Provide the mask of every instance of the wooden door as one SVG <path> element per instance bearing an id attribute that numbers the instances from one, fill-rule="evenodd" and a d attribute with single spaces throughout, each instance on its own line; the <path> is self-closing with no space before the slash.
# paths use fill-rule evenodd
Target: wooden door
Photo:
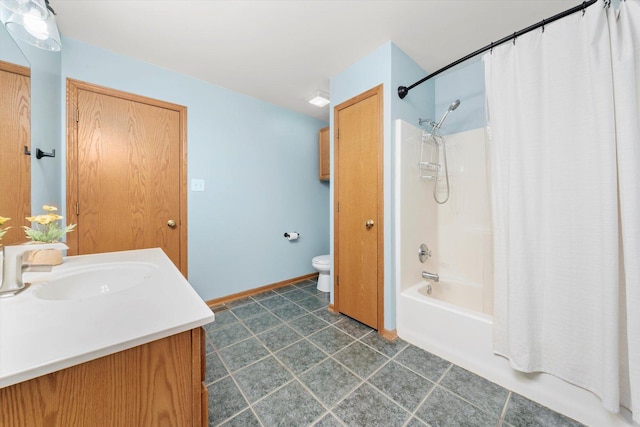
<path id="1" fill-rule="evenodd" d="M 24 218 L 31 215 L 31 189 L 30 156 L 25 154 L 25 148 L 30 149 L 30 72 L 29 68 L 6 62 L 0 61 L 0 194 L 0 216 L 11 218 L 3 228 L 10 226 L 14 229 L 7 232 L 0 243 L 6 245 L 22 242 L 27 240 L 20 226 L 29 225 Z"/>
<path id="2" fill-rule="evenodd" d="M 382 86 L 378 86 L 336 107 L 334 112 L 335 122 L 335 188 L 334 203 L 335 207 L 334 224 L 335 231 L 334 266 L 335 283 L 334 292 L 334 302 L 336 310 L 376 329 L 383 331 L 383 185 L 382 103 L 383 99 Z"/>
<path id="3" fill-rule="evenodd" d="M 68 117 L 70 114 L 68 152 L 68 212 L 76 214 L 77 230 L 70 235 L 72 254 L 84 254 L 157 247 L 161 247 L 178 268 L 186 275 L 186 166 L 185 155 L 186 141 L 185 132 L 186 108 L 180 106 L 70 80 L 68 84 Z"/>

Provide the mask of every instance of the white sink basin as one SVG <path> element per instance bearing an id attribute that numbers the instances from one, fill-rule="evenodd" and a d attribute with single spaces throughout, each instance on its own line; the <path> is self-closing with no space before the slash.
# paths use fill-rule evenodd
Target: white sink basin
<path id="1" fill-rule="evenodd" d="M 63 273 L 53 279 L 43 283 L 34 292 L 36 297 L 48 300 L 69 300 L 84 299 L 109 295 L 126 290 L 143 283 L 151 277 L 156 269 L 154 264 L 138 262 L 120 262 L 116 263 L 107 263 L 83 268 Z"/>

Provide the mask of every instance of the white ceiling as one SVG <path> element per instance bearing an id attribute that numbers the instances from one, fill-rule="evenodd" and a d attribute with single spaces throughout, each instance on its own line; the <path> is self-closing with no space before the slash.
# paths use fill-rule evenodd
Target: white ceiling
<path id="1" fill-rule="evenodd" d="M 58 25 L 62 35 L 154 64 L 327 121 L 330 107 L 318 108 L 305 103 L 305 98 L 318 89 L 329 93 L 329 79 L 367 55 L 388 41 L 392 41 L 424 69 L 432 72 L 498 39 L 581 3 L 577 0 L 400 0 L 392 1 L 328 0 L 49 0 L 57 13 Z"/>

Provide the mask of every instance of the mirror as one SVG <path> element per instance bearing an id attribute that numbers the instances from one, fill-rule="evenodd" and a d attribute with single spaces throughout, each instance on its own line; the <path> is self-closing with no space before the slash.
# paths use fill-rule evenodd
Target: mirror
<path id="1" fill-rule="evenodd" d="M 64 208 L 62 196 L 62 183 L 64 159 L 65 154 L 63 148 L 64 132 L 62 111 L 63 103 L 64 84 L 61 74 L 61 52 L 53 52 L 42 50 L 22 42 L 13 40 L 2 24 L 0 28 L 0 58 L 11 55 L 12 62 L 21 61 L 21 65 L 30 66 L 31 74 L 31 142 L 30 146 L 34 154 L 38 147 L 45 152 L 51 152 L 54 148 L 56 152 L 56 158 L 45 157 L 37 160 L 35 155 L 31 156 L 31 204 L 32 214 L 39 214 L 41 205 L 48 204 Z M 11 225 L 16 227 L 22 224 L 17 221 L 12 221 Z"/>
<path id="2" fill-rule="evenodd" d="M 7 225 L 13 228 L 3 238 L 2 243 L 6 245 L 17 243 L 25 240 L 24 236 L 19 227 L 26 224 L 24 217 L 31 214 L 31 177 L 30 156 L 25 155 L 25 150 L 30 149 L 31 120 L 30 69 L 28 61 L 2 24 L 0 24 L 0 181 L 2 185 L 0 192 L 0 215 L 11 218 Z"/>
<path id="3" fill-rule="evenodd" d="M 29 62 L 3 25 L 0 25 L 0 60 L 7 62 L 12 63 L 26 67 L 30 67 Z"/>

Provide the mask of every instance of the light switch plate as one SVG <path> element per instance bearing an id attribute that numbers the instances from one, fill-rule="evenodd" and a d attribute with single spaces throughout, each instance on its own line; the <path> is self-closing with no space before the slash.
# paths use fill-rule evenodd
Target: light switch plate
<path id="1" fill-rule="evenodd" d="M 191 190 L 194 191 L 205 191 L 205 181 L 202 179 L 192 179 L 191 182 Z"/>

